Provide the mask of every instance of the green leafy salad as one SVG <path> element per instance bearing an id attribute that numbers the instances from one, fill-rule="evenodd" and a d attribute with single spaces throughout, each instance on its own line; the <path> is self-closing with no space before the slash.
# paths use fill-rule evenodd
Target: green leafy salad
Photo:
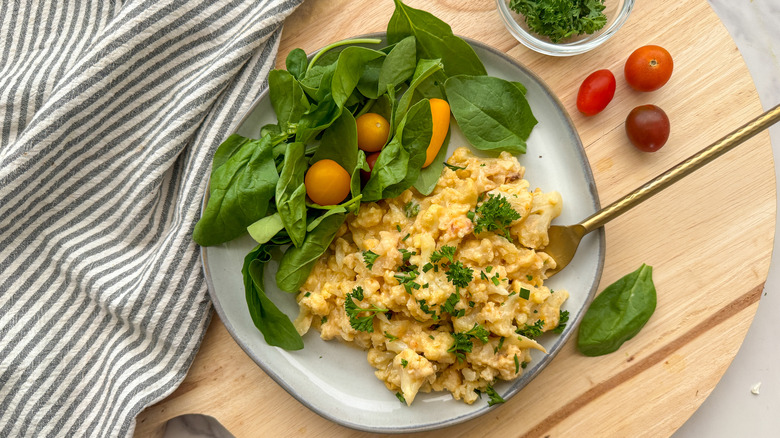
<path id="1" fill-rule="evenodd" d="M 258 140 L 233 134 L 218 147 L 213 158 L 208 202 L 194 231 L 193 239 L 202 246 L 219 245 L 249 233 L 259 244 L 246 255 L 242 269 L 246 300 L 251 317 L 268 344 L 291 350 L 303 348 L 303 342 L 289 318 L 265 295 L 264 267 L 274 253 L 282 253 L 275 279 L 279 289 L 296 294 L 320 256 L 325 252 L 349 213 L 357 213 L 361 203 L 395 197 L 411 187 L 426 195 L 432 192 L 445 165 L 446 141 L 430 165 L 423 168 L 432 134 L 431 98 L 446 100 L 462 133 L 473 147 L 482 151 L 524 153 L 528 136 L 537 122 L 526 100 L 523 84 L 489 76 L 473 48 L 464 40 L 454 35 L 449 25 L 429 13 L 409 7 L 395 0 L 395 10 L 387 26 L 386 46 L 378 39 L 358 39 L 335 42 L 310 58 L 299 48 L 288 53 L 285 70 L 272 70 L 268 76 L 269 96 L 278 123 L 262 127 Z M 337 205 L 319 205 L 307 196 L 304 180 L 307 170 L 315 163 L 325 159 L 334 161 L 349 173 L 349 194 Z M 355 119 L 369 111 L 383 116 L 389 123 L 389 137 L 377 158 L 369 179 L 361 182 L 361 171 L 369 171 L 365 152 L 357 147 Z"/>

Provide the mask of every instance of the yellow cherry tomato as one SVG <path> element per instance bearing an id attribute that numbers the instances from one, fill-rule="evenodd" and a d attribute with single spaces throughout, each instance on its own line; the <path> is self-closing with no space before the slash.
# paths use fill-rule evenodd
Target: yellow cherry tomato
<path id="1" fill-rule="evenodd" d="M 350 191 L 350 175 L 346 170 L 333 160 L 328 159 L 324 159 L 314 163 L 307 171 L 304 182 L 307 194 L 312 201 L 320 205 L 334 205 L 339 203 L 345 199 Z"/>
<path id="2" fill-rule="evenodd" d="M 450 107 L 447 101 L 436 98 L 431 98 L 430 102 L 432 118 L 432 137 L 426 152 L 426 159 L 422 167 L 426 167 L 430 165 L 438 153 L 448 132 L 450 120 Z"/>
<path id="3" fill-rule="evenodd" d="M 387 141 L 389 136 L 390 128 L 388 121 L 380 115 L 375 113 L 366 113 L 356 118 L 357 130 L 357 137 L 358 147 L 365 152 L 375 152 L 380 151 Z"/>

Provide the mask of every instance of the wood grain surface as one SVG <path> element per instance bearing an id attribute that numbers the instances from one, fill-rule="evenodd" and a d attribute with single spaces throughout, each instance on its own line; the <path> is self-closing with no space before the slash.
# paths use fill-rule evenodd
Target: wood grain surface
<path id="1" fill-rule="evenodd" d="M 641 333 L 613 354 L 596 358 L 581 356 L 572 340 L 534 381 L 501 407 L 467 423 L 423 435 L 436 437 L 497 436 L 668 436 L 684 423 L 710 393 L 738 350 L 758 306 L 769 267 L 776 219 L 774 164 L 768 135 L 764 132 L 607 225 L 606 263 L 599 291 L 644 262 L 652 266 L 659 299 L 656 312 Z M 450 24 L 455 33 L 479 40 L 508 54 L 540 76 L 562 101 L 573 120 L 585 146 L 603 205 L 610 203 L 762 112 L 753 83 L 733 41 L 705 0 L 637 0 L 630 19 L 616 36 L 592 52 L 564 59 L 540 55 L 518 44 L 502 25 L 493 0 L 407 0 L 410 6 L 427 9 Z M 136 437 L 161 436 L 167 419 L 186 413 L 204 413 L 215 417 L 237 437 L 278 436 L 358 437 L 368 435 L 335 424 L 310 411 L 278 386 L 240 349 L 215 315 L 188 375 L 176 391 L 138 415 Z M 287 53 L 296 46 L 310 52 L 328 43 L 354 35 L 384 30 L 394 6 L 390 0 L 306 0 L 286 23 L 279 52 L 280 68 Z M 666 86 L 653 93 L 634 93 L 623 79 L 623 62 L 634 49 L 646 44 L 658 44 L 670 50 L 675 60 L 674 74 Z M 636 151 L 628 142 L 622 123 L 633 106 L 654 103 L 666 111 L 673 127 L 668 144 L 654 155 Z M 614 100 L 604 112 L 590 119 L 578 114 L 575 103 L 577 89 L 587 73 L 606 67 L 616 75 L 618 85 Z"/>

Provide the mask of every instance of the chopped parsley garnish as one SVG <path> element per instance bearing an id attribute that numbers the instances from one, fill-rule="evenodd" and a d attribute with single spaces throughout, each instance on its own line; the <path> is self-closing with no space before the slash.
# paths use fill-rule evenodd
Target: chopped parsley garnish
<path id="1" fill-rule="evenodd" d="M 545 323 L 544 320 L 538 320 L 532 325 L 527 325 L 521 329 L 517 329 L 516 332 L 520 335 L 530 339 L 534 339 L 542 334 L 542 330 Z"/>
<path id="2" fill-rule="evenodd" d="M 417 215 L 420 211 L 420 205 L 413 201 L 409 201 L 404 207 L 404 212 L 407 218 L 411 218 Z"/>
<path id="3" fill-rule="evenodd" d="M 505 401 L 495 390 L 492 386 L 493 385 L 488 385 L 485 390 L 486 393 L 490 398 L 487 405 L 492 406 L 496 404 L 504 403 Z"/>
<path id="4" fill-rule="evenodd" d="M 427 272 L 434 268 L 434 265 L 430 262 L 423 265 L 422 270 L 423 272 Z"/>
<path id="5" fill-rule="evenodd" d="M 384 335 L 385 337 L 391 341 L 391 342 L 399 339 L 399 338 L 391 334 L 390 334 L 386 331 L 385 330 Z"/>
<path id="6" fill-rule="evenodd" d="M 519 359 L 518 358 L 517 354 L 514 355 L 515 372 L 516 374 L 519 373 L 520 367 Z"/>
<path id="7" fill-rule="evenodd" d="M 561 334 L 565 328 L 569 319 L 569 312 L 565 310 L 560 310 L 559 313 L 559 321 L 558 325 L 554 330 L 553 328 L 552 333 Z"/>
<path id="8" fill-rule="evenodd" d="M 445 245 L 440 248 L 432 253 L 430 259 L 431 263 L 439 263 L 443 259 L 447 259 L 450 263 L 454 262 L 454 258 L 456 247 L 452 246 Z"/>
<path id="9" fill-rule="evenodd" d="M 326 323 L 328 319 L 327 320 L 327 316 L 323 316 L 321 319 L 321 320 L 320 324 L 322 325 Z"/>
<path id="10" fill-rule="evenodd" d="M 402 255 L 402 260 L 404 263 L 408 262 L 412 255 L 414 255 L 417 253 L 414 251 L 410 251 L 406 249 L 402 248 L 398 250 Z"/>
<path id="11" fill-rule="evenodd" d="M 470 336 L 478 339 L 484 343 L 487 343 L 490 332 L 482 326 L 477 323 L 475 323 L 474 327 L 464 333 Z"/>
<path id="12" fill-rule="evenodd" d="M 527 275 L 526 276 L 526 277 L 529 282 L 532 281 L 533 281 L 533 276 L 529 274 Z"/>
<path id="13" fill-rule="evenodd" d="M 416 270 L 408 272 L 404 274 L 395 274 L 394 277 L 401 285 L 403 285 L 407 293 L 412 294 L 412 289 L 417 290 L 422 286 L 414 281 L 417 278 L 418 274 Z"/>
<path id="14" fill-rule="evenodd" d="M 425 313 L 432 316 L 432 318 L 435 322 L 439 320 L 439 316 L 437 314 L 435 310 L 430 309 L 425 299 L 420 299 L 422 300 L 418 300 L 418 306 L 419 304 L 421 310 Z"/>
<path id="15" fill-rule="evenodd" d="M 465 167 L 457 166 L 444 162 L 443 164 L 448 168 L 451 170 L 455 171 L 458 170 L 463 170 L 467 168 Z"/>
<path id="16" fill-rule="evenodd" d="M 364 297 L 364 293 L 361 286 L 357 286 L 351 293 L 347 294 L 345 302 L 345 311 L 348 316 L 351 327 L 356 330 L 370 333 L 373 332 L 373 323 L 375 314 L 388 312 L 388 309 L 384 309 L 374 306 L 365 309 L 360 307 L 356 304 L 355 300 L 362 301 Z M 369 314 L 365 316 L 359 316 L 360 314 L 366 312 Z"/>
<path id="17" fill-rule="evenodd" d="M 441 311 L 448 313 L 454 317 L 461 317 L 465 315 L 465 309 L 456 310 L 455 307 L 460 301 L 460 295 L 456 292 L 450 295 L 445 302 L 441 306 Z"/>
<path id="18" fill-rule="evenodd" d="M 367 269 L 371 270 L 376 260 L 378 259 L 379 255 L 370 250 L 367 250 L 362 252 L 364 262 L 366 265 Z"/>
<path id="19" fill-rule="evenodd" d="M 508 7 L 519 14 L 523 15 L 530 30 L 540 35 L 548 37 L 554 44 L 571 36 L 583 34 L 590 34 L 604 27 L 608 21 L 603 11 L 605 9 L 604 0 L 511 0 Z"/>
<path id="20" fill-rule="evenodd" d="M 408 361 L 405 359 L 401 359 L 401 361 L 400 361 L 403 368 L 406 368 L 408 364 Z"/>
<path id="21" fill-rule="evenodd" d="M 400 225 L 398 223 L 396 226 L 397 231 L 400 232 L 402 231 L 402 229 Z"/>
<path id="22" fill-rule="evenodd" d="M 396 392 L 395 394 L 399 401 L 405 404 L 406 404 L 406 402 L 405 398 L 401 392 Z"/>
<path id="23" fill-rule="evenodd" d="M 460 261 L 456 261 L 458 262 L 451 263 L 446 273 L 447 280 L 457 287 L 467 287 L 469 283 L 473 278 L 473 269 L 465 266 Z"/>
<path id="24" fill-rule="evenodd" d="M 525 288 L 520 288 L 520 291 L 519 296 L 524 299 L 527 300 L 530 298 L 530 290 Z"/>
<path id="25" fill-rule="evenodd" d="M 474 224 L 474 235 L 479 234 L 485 231 L 493 232 L 504 237 L 511 242 L 512 238 L 508 228 L 512 222 L 520 218 L 520 214 L 514 209 L 509 201 L 504 196 L 500 195 L 489 194 L 487 200 L 480 204 L 473 213 L 470 218 Z"/>
<path id="26" fill-rule="evenodd" d="M 452 333 L 454 343 L 447 351 L 455 354 L 459 362 L 463 362 L 465 359 L 465 353 L 470 353 L 473 348 L 472 338 L 476 338 L 484 343 L 488 343 L 488 336 L 490 332 L 479 324 L 475 323 L 474 327 L 466 332 Z"/>
<path id="27" fill-rule="evenodd" d="M 501 350 L 503 346 L 505 339 L 506 338 L 502 336 L 499 341 L 498 345 L 496 346 L 494 350 L 494 354 Z"/>
<path id="28" fill-rule="evenodd" d="M 524 362 L 521 363 L 521 368 L 524 369 L 527 367 L 529 363 L 524 361 Z"/>
<path id="29" fill-rule="evenodd" d="M 465 359 L 465 353 L 471 353 L 473 346 L 470 336 L 464 333 L 454 333 L 452 334 L 454 341 L 454 343 L 447 351 L 455 354 L 459 362 L 463 362 Z"/>

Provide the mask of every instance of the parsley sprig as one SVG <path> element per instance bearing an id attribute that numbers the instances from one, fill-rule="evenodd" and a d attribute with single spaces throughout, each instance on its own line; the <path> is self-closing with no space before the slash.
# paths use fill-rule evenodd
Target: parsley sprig
<path id="1" fill-rule="evenodd" d="M 362 252 L 364 262 L 366 265 L 367 269 L 371 270 L 376 260 L 378 259 L 379 255 L 370 250 L 367 250 Z"/>
<path id="2" fill-rule="evenodd" d="M 495 233 L 504 237 L 511 242 L 512 238 L 508 228 L 515 220 L 520 219 L 521 215 L 514 209 L 509 201 L 504 196 L 500 195 L 488 194 L 487 199 L 476 207 L 475 211 L 469 212 L 468 216 L 474 224 L 474 234 L 476 235 L 486 231 Z"/>
<path id="3" fill-rule="evenodd" d="M 543 331 L 543 327 L 546 321 L 543 320 L 537 320 L 533 325 L 527 325 L 522 328 L 516 330 L 516 333 L 527 338 L 533 339 L 541 335 Z"/>
<path id="4" fill-rule="evenodd" d="M 353 291 L 347 294 L 345 302 L 345 311 L 348 316 L 351 327 L 356 330 L 370 333 L 374 332 L 373 323 L 376 313 L 385 313 L 389 310 L 373 306 L 366 308 L 360 308 L 354 300 L 361 301 L 364 299 L 364 292 L 362 286 L 357 286 Z M 365 316 L 360 316 L 361 313 L 369 313 Z"/>
<path id="5" fill-rule="evenodd" d="M 473 346 L 472 338 L 478 339 L 484 343 L 488 342 L 489 331 L 480 325 L 475 323 L 474 327 L 465 332 L 452 333 L 454 343 L 447 351 L 455 354 L 459 362 L 463 362 L 465 359 L 465 353 L 469 353 L 472 352 Z"/>
<path id="6" fill-rule="evenodd" d="M 559 313 L 559 322 L 557 327 L 556 328 L 552 330 L 552 333 L 558 334 L 562 333 L 566 326 L 570 316 L 568 311 L 564 310 L 560 310 Z"/>
<path id="7" fill-rule="evenodd" d="M 493 387 L 492 385 L 488 385 L 486 388 L 485 392 L 487 393 L 490 398 L 487 405 L 492 406 L 496 404 L 504 403 L 505 401 L 497 392 Z"/>
<path id="8" fill-rule="evenodd" d="M 465 288 L 473 278 L 474 273 L 473 269 L 466 266 L 459 261 L 449 264 L 446 274 L 447 279 L 455 286 Z"/>

